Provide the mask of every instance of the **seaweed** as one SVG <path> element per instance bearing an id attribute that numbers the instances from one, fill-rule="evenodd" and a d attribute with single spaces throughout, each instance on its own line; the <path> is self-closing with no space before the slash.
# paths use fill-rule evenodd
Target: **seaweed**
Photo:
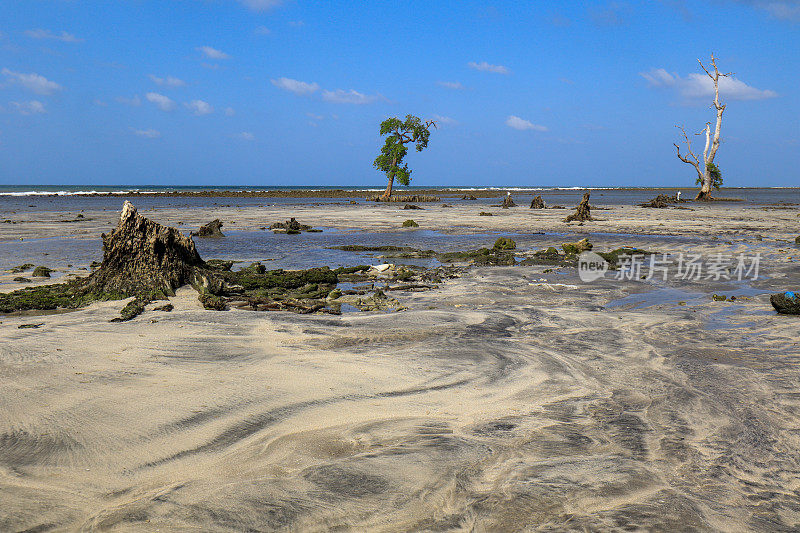
<path id="1" fill-rule="evenodd" d="M 30 270 L 34 268 L 34 265 L 30 263 L 27 263 L 13 267 L 8 271 L 11 273 L 21 273 Z"/>
<path id="2" fill-rule="evenodd" d="M 10 293 L 0 293 L 0 313 L 9 313 L 17 311 L 67 309 L 75 309 L 86 306 L 94 302 L 125 299 L 130 296 L 120 292 L 102 292 L 86 287 L 82 280 L 76 280 L 71 282 L 22 288 Z"/>

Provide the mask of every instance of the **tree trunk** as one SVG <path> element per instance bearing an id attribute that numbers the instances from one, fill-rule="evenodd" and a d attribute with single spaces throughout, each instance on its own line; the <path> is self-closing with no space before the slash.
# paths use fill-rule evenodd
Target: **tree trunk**
<path id="1" fill-rule="evenodd" d="M 391 196 L 393 187 L 394 175 L 390 174 L 388 181 L 387 187 L 381 198 L 385 200 L 388 200 Z"/>
<path id="2" fill-rule="evenodd" d="M 701 187 L 695 199 L 695 200 L 706 201 L 711 200 L 711 177 L 707 167 L 703 176 L 702 183 Z"/>
<path id="3" fill-rule="evenodd" d="M 581 201 L 577 207 L 575 213 L 570 215 L 564 219 L 564 222 L 578 221 L 580 222 L 589 221 L 593 220 L 590 213 L 590 206 L 589 202 L 590 194 L 585 192 Z"/>
<path id="4" fill-rule="evenodd" d="M 384 193 L 381 198 L 388 201 L 391 196 L 393 187 L 394 175 L 394 170 L 392 170 L 388 174 L 388 182 L 387 187 Z M 397 160 L 395 157 L 393 160 L 393 169 L 397 166 Z"/>

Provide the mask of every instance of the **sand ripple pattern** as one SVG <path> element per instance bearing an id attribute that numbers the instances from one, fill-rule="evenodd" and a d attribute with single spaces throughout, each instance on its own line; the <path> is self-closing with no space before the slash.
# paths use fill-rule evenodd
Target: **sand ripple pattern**
<path id="1" fill-rule="evenodd" d="M 700 313 L 674 309 L 604 309 L 610 295 L 622 296 L 628 288 L 601 284 L 576 291 L 544 291 L 528 283 L 523 268 L 478 270 L 434 293 L 413 294 L 408 312 L 389 315 L 304 316 L 236 311 L 213 313 L 197 309 L 191 294 L 175 298 L 176 310 L 152 323 L 147 314 L 130 323 L 108 324 L 117 309 L 111 304 L 48 318 L 46 326 L 30 333 L 13 326 L 0 331 L 0 531 L 112 530 L 321 531 L 330 529 L 391 531 L 442 530 L 497 531 L 548 530 L 790 531 L 800 527 L 799 353 L 789 324 L 767 317 L 737 329 L 710 330 Z"/>

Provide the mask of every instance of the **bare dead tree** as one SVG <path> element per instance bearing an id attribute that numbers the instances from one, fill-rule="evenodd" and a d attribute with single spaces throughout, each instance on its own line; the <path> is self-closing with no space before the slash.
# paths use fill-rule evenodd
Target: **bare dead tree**
<path id="1" fill-rule="evenodd" d="M 720 136 L 722 116 L 727 104 L 720 103 L 719 92 L 719 78 L 728 77 L 733 73 L 720 73 L 716 63 L 716 57 L 711 53 L 711 64 L 713 68 L 713 75 L 698 58 L 698 62 L 703 70 L 713 82 L 714 90 L 713 107 L 716 111 L 716 123 L 712 137 L 711 122 L 707 122 L 704 129 L 695 135 L 705 135 L 705 146 L 702 156 L 702 162 L 692 150 L 691 143 L 685 129 L 681 126 L 675 126 L 681 130 L 686 148 L 687 154 L 682 156 L 680 146 L 674 142 L 678 158 L 685 163 L 692 165 L 696 169 L 698 176 L 698 182 L 702 185 L 695 200 L 710 200 L 713 183 L 712 176 L 710 169 L 720 145 Z"/>

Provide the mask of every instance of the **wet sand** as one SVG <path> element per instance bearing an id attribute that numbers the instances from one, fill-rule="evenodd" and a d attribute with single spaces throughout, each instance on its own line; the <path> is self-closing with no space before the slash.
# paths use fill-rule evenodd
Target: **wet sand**
<path id="1" fill-rule="evenodd" d="M 180 289 L 172 313 L 149 311 L 127 323 L 109 323 L 125 302 L 107 302 L 61 315 L 0 317 L 0 530 L 208 530 L 213 531 L 608 530 L 790 531 L 800 527 L 800 346 L 797 317 L 779 316 L 770 307 L 767 293 L 798 287 L 797 210 L 689 204 L 693 211 L 616 207 L 594 213 L 604 220 L 566 227 L 564 210 L 493 209 L 494 217 L 479 217 L 477 205 L 401 212 L 397 206 L 349 205 L 255 208 L 221 207 L 200 212 L 173 208 L 142 213 L 160 222 L 194 227 L 218 217 L 235 229 L 252 230 L 290 216 L 315 226 L 397 232 L 401 221 L 411 217 L 424 228 L 455 234 L 491 231 L 587 234 L 600 250 L 625 244 L 658 251 L 714 253 L 762 252 L 762 280 L 745 284 L 704 281 L 662 284 L 638 281 L 581 283 L 575 270 L 530 266 L 473 268 L 433 291 L 394 294 L 408 309 L 399 313 L 347 313 L 340 316 L 202 310 L 193 289 Z M 84 212 L 89 221 L 63 224 L 56 213 L 2 227 L 3 241 L 60 235 L 95 239 L 115 223 L 116 212 Z M 712 301 L 711 293 L 738 294 L 736 302 Z M 1 275 L 0 292 L 15 289 L 11 274 Z M 691 240 L 667 244 L 658 235 L 683 235 Z M 42 323 L 37 329 L 18 329 L 18 325 Z"/>

